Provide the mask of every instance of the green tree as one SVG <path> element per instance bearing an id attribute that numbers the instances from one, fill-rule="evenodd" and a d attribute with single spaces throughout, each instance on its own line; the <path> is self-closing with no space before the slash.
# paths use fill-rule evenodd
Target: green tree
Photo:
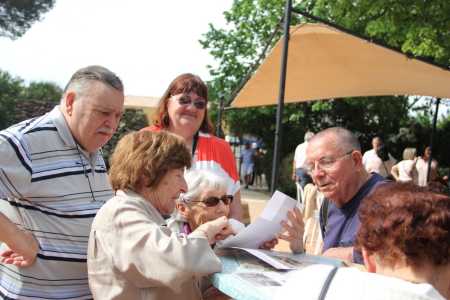
<path id="1" fill-rule="evenodd" d="M 21 95 L 23 82 L 20 78 L 14 78 L 7 72 L 0 70 L 0 129 L 8 127 L 14 119 L 15 103 L 16 99 Z"/>
<path id="2" fill-rule="evenodd" d="M 41 16 L 52 8 L 56 0 L 2 0 L 0 3 L 0 37 L 6 37 L 14 39 L 23 35 L 31 26 L 35 22 L 40 20 Z"/>
<path id="3" fill-rule="evenodd" d="M 58 102 L 61 98 L 63 92 L 61 88 L 54 83 L 48 82 L 31 82 L 28 87 L 25 87 L 22 92 L 22 99 L 27 100 L 36 100 L 48 102 Z"/>
<path id="4" fill-rule="evenodd" d="M 405 53 L 409 53 L 416 56 L 427 57 L 446 66 L 450 66 L 450 2 L 446 0 L 433 0 L 429 1 L 417 0 L 360 0 L 356 1 L 348 0 L 331 1 L 323 0 L 316 0 L 312 10 L 314 14 L 335 22 L 347 28 L 380 40 L 391 46 L 399 48 Z"/>

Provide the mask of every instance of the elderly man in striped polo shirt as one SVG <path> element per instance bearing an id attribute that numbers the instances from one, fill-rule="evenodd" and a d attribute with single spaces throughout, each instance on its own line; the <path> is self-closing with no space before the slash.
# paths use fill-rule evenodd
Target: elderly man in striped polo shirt
<path id="1" fill-rule="evenodd" d="M 0 211 L 19 227 L 33 234 L 39 245 L 36 262 L 28 267 L 17 267 L 13 264 L 0 264 L 0 299 L 60 299 L 71 300 L 92 298 L 89 290 L 86 266 L 86 253 L 91 223 L 97 211 L 103 203 L 112 197 L 112 191 L 107 177 L 105 164 L 101 155 L 100 148 L 109 141 L 116 130 L 123 111 L 124 96 L 122 82 L 116 75 L 104 67 L 90 66 L 79 70 L 73 75 L 66 87 L 60 104 L 48 114 L 22 122 L 0 132 Z M 7 250 L 6 245 L 1 245 L 0 252 Z"/>

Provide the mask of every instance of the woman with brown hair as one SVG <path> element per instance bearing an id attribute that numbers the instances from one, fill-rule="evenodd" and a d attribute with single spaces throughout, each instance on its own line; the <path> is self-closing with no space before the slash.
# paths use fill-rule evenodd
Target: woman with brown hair
<path id="1" fill-rule="evenodd" d="M 293 293 L 300 283 L 307 285 L 308 290 L 302 290 L 302 299 L 436 299 L 441 300 L 450 298 L 450 197 L 410 183 L 389 182 L 381 185 L 361 204 L 359 214 L 361 225 L 357 237 L 357 246 L 362 249 L 364 263 L 368 272 L 363 272 L 355 268 L 336 268 L 324 265 L 317 265 L 305 268 L 293 276 L 282 292 L 283 299 L 291 299 L 298 294 Z"/>
<path id="2" fill-rule="evenodd" d="M 158 131 L 165 130 L 176 134 L 182 137 L 186 145 L 192 154 L 192 169 L 207 169 L 227 178 L 227 194 L 233 195 L 234 199 L 230 206 L 230 217 L 240 220 L 242 219 L 242 214 L 239 177 L 237 172 L 235 159 L 229 144 L 224 140 L 214 136 L 212 132 L 212 126 L 208 116 L 208 93 L 206 84 L 198 76 L 188 73 L 180 75 L 173 80 L 161 98 L 154 116 L 152 125 L 142 130 Z"/>
<path id="3" fill-rule="evenodd" d="M 95 299 L 201 299 L 201 293 L 197 284 L 198 278 L 221 270 L 221 263 L 212 250 L 210 245 L 232 233 L 226 217 L 202 224 L 189 234 L 181 234 L 170 231 L 163 216 L 172 213 L 180 193 L 186 192 L 187 188 L 183 174 L 185 167 L 190 167 L 191 156 L 182 139 L 175 135 L 165 132 L 158 133 L 143 131 L 128 134 L 121 139 L 117 145 L 111 159 L 110 179 L 115 196 L 98 211 L 92 225 L 88 249 L 88 271 L 90 288 Z"/>

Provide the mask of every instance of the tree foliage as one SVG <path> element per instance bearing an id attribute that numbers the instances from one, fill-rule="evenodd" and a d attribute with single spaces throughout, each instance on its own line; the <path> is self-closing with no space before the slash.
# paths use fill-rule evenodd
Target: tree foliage
<path id="1" fill-rule="evenodd" d="M 22 94 L 22 98 L 26 100 L 38 100 L 48 102 L 58 102 L 61 98 L 63 92 L 61 88 L 57 85 L 53 83 L 49 82 L 31 82 L 28 86 L 24 88 Z"/>
<path id="2" fill-rule="evenodd" d="M 425 57 L 443 65 L 450 65 L 450 2 L 446 0 L 425 1 L 421 0 L 357 0 L 341 0 L 337 1 L 317 0 L 301 1 L 299 8 L 361 34 L 382 41 L 390 46 L 400 48 L 403 52 Z M 303 140 L 303 135 L 306 130 L 317 131 L 330 126 L 345 126 L 359 135 L 364 148 L 368 148 L 371 137 L 376 134 L 382 134 L 393 143 L 393 150 L 398 156 L 406 143 L 424 142 L 420 135 L 410 134 L 418 128 L 410 114 L 410 100 L 405 97 L 365 97 L 312 102 L 286 105 L 283 117 L 283 140 L 281 152 L 281 158 L 293 151 L 296 145 Z M 281 36 L 281 29 L 271 38 L 273 32 L 280 24 L 284 11 L 285 0 L 235 0 L 231 9 L 224 13 L 227 24 L 224 28 L 218 28 L 211 24 L 208 31 L 199 42 L 217 60 L 217 66 L 209 66 L 212 79 L 209 83 L 211 101 L 222 98 L 229 102 L 245 77 L 255 69 L 253 64 L 258 61 L 266 45 L 272 46 Z M 226 125 L 230 132 L 237 135 L 248 133 L 262 138 L 270 152 L 273 146 L 275 125 L 275 107 L 261 107 L 226 111 L 224 118 Z M 415 112 L 429 118 L 429 106 L 415 107 L 423 111 Z M 303 18 L 293 13 L 292 24 L 298 24 Z M 271 162 L 267 166 L 266 174 L 270 174 Z M 429 134 L 429 126 L 424 130 Z"/>
<path id="3" fill-rule="evenodd" d="M 56 0 L 2 0 L 0 3 L 0 36 L 7 37 L 13 39 L 22 36 L 31 26 L 35 22 L 40 20 L 41 16 L 52 8 Z"/>
<path id="4" fill-rule="evenodd" d="M 14 78 L 7 72 L 0 70 L 0 129 L 8 127 L 14 119 L 14 115 L 15 103 L 21 94 L 23 82 L 20 78 Z"/>
<path id="5" fill-rule="evenodd" d="M 50 82 L 32 82 L 27 86 L 21 78 L 11 76 L 8 72 L 0 70 L 0 129 L 3 129 L 13 124 L 26 119 L 41 115 L 47 112 L 61 99 L 62 93 L 62 89 L 54 83 Z"/>
<path id="6" fill-rule="evenodd" d="M 419 0 L 360 0 L 356 1 L 348 0 L 331 1 L 323 0 L 317 0 L 312 10 L 313 13 L 370 37 L 378 39 L 393 47 L 399 48 L 405 53 L 409 53 L 416 56 L 427 57 L 446 66 L 450 66 L 450 2 L 446 0 L 433 0 L 429 1 Z"/>

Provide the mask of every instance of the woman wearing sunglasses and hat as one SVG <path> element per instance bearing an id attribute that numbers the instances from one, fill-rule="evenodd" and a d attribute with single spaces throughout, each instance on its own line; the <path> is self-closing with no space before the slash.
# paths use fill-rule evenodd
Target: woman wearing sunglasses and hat
<path id="1" fill-rule="evenodd" d="M 160 100 L 151 126 L 142 129 L 145 130 L 156 131 L 165 130 L 177 134 L 183 138 L 192 155 L 192 170 L 205 169 L 226 178 L 226 183 L 225 194 L 233 196 L 233 200 L 229 206 L 229 216 L 240 221 L 242 218 L 242 212 L 240 196 L 240 184 L 234 156 L 228 143 L 224 140 L 216 137 L 212 134 L 213 128 L 208 116 L 207 106 L 208 100 L 208 93 L 206 84 L 198 76 L 188 73 L 178 76 L 172 81 Z"/>

